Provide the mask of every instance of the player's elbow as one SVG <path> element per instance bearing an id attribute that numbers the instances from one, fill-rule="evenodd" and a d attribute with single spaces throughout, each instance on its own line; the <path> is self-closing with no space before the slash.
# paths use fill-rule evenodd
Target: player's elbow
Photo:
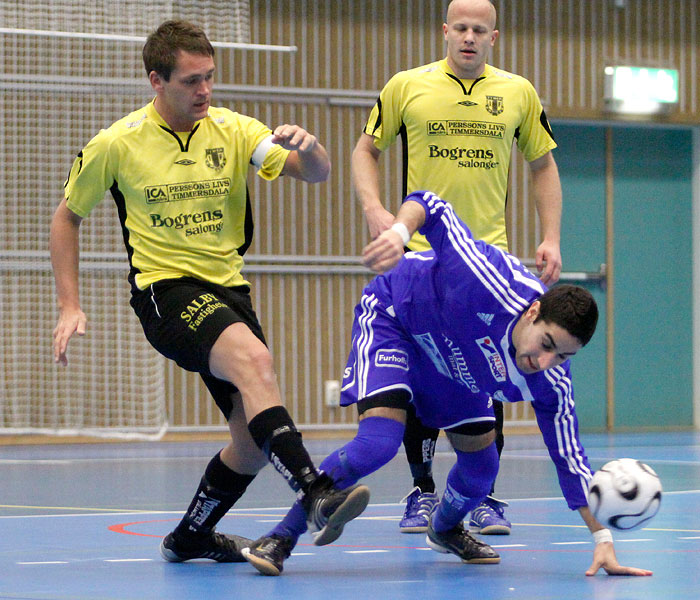
<path id="1" fill-rule="evenodd" d="M 319 165 L 314 169 L 306 174 L 304 180 L 308 183 L 319 183 L 324 182 L 329 178 L 331 168 L 329 160 L 324 163 Z"/>

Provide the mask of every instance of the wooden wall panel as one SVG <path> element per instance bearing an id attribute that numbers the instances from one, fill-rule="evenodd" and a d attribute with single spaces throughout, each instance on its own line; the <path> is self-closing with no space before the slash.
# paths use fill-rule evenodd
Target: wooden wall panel
<path id="1" fill-rule="evenodd" d="M 318 136 L 330 153 L 334 169 L 328 182 L 313 186 L 291 181 L 262 182 L 251 173 L 250 184 L 257 234 L 249 252 L 255 303 L 276 359 L 283 393 L 299 422 L 310 426 L 343 425 L 348 418 L 318 405 L 325 379 L 338 379 L 347 353 L 352 308 L 368 275 L 342 270 L 355 264 L 368 236 L 350 181 L 350 153 L 380 88 L 394 72 L 444 57 L 442 26 L 447 0 L 250 0 L 251 42 L 298 46 L 297 53 L 217 51 L 218 68 L 215 101 L 268 123 L 299 122 Z M 96 131 L 149 97 L 137 52 L 118 43 L 49 40 L 42 54 L 16 38 L 1 38 L 3 129 L 0 148 L 5 169 L 2 174 L 0 223 L 15 234 L 5 242 L 3 260 L 13 260 L 12 253 L 32 252 L 45 261 L 48 223 L 73 157 Z M 517 2 L 496 1 L 500 34 L 490 63 L 529 78 L 538 89 L 556 133 L 557 121 L 610 121 L 602 100 L 604 65 L 629 63 L 678 68 L 682 77 L 679 110 L 657 122 L 684 125 L 700 124 L 697 0 L 521 0 Z M 165 367 L 166 392 L 172 426 L 198 428 L 222 424 L 211 401 L 195 377 L 171 365 Z M 507 212 L 512 251 L 523 258 L 532 258 L 539 239 L 539 227 L 530 192 L 527 166 L 517 157 L 512 164 Z M 82 242 L 86 253 L 122 252 L 121 236 L 109 201 L 86 221 Z M 401 160 L 397 145 L 382 157 L 381 179 L 387 207 L 396 211 L 400 201 Z M 273 265 L 307 266 L 319 257 L 338 257 L 322 271 L 275 273 L 259 269 Z M 76 73 L 71 56 L 90 56 L 105 45 L 113 49 L 115 61 L 98 60 Z M 120 312 L 108 304 L 94 309 L 91 319 L 107 321 Z M 67 134 L 51 141 L 53 153 L 43 152 L 49 127 L 64 128 Z M 48 199 L 38 210 L 17 211 L 29 196 Z M 54 315 L 54 298 L 46 297 L 42 312 Z M 22 317 L 9 311 L 4 317 L 10 323 Z"/>

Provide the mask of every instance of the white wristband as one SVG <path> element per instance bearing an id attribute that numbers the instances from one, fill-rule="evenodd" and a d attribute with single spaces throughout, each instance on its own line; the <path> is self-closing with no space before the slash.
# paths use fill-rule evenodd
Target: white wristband
<path id="1" fill-rule="evenodd" d="M 411 237 L 407 227 L 404 223 L 396 222 L 391 226 L 391 230 L 395 231 L 401 236 L 404 247 L 409 243 Z"/>
<path id="2" fill-rule="evenodd" d="M 603 529 L 593 532 L 593 538 L 596 545 L 601 543 L 608 542 L 613 542 L 613 537 L 611 531 L 608 529 Z"/>

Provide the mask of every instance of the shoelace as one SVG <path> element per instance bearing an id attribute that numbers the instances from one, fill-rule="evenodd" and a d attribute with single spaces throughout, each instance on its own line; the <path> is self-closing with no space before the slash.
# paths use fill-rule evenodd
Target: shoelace
<path id="1" fill-rule="evenodd" d="M 416 513 L 414 514 L 430 515 L 436 502 L 436 498 L 422 492 L 419 487 L 414 487 L 401 501 L 401 503 L 406 502 L 415 492 L 419 492 L 413 501 L 412 499 L 410 504 L 414 504 L 418 507 L 414 510 L 410 510 L 414 507 L 407 508 L 407 512 Z"/>

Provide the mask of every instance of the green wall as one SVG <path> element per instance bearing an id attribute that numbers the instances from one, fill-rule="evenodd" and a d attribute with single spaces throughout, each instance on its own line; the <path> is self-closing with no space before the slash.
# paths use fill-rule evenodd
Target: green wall
<path id="1" fill-rule="evenodd" d="M 635 129 L 619 129 L 614 132 L 615 214 L 615 384 L 616 428 L 692 426 L 692 136 L 689 130 Z"/>
<path id="2" fill-rule="evenodd" d="M 614 310 L 614 363 L 615 429 L 692 427 L 692 220 L 692 136 L 690 130 L 634 127 L 615 127 L 613 131 L 615 303 Z M 559 166 L 564 196 L 564 209 L 562 221 L 562 252 L 565 271 L 596 271 L 605 260 L 605 127 L 555 124 L 554 131 L 559 147 L 554 153 Z M 606 293 L 603 286 L 587 284 L 598 302 L 601 315 L 597 332 L 590 344 L 572 361 L 577 408 L 582 430 L 600 430 L 606 428 Z"/>

